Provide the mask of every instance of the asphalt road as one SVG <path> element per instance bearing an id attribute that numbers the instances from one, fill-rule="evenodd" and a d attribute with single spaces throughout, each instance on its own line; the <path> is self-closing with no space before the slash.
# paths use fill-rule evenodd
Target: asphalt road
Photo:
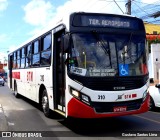
<path id="1" fill-rule="evenodd" d="M 1 103 L 0 109 L 1 113 L 0 114 L 0 124 L 6 127 L 0 130 L 1 131 L 10 131 L 14 132 L 21 131 L 27 132 L 33 131 L 37 132 L 38 131 L 42 132 L 42 135 L 48 137 L 54 137 L 54 139 L 74 139 L 77 137 L 76 139 L 97 139 L 99 140 L 108 138 L 111 139 L 120 139 L 124 138 L 141 139 L 144 134 L 146 139 L 159 139 L 160 136 L 160 108 L 155 111 L 149 112 L 143 114 L 128 116 L 110 118 L 100 119 L 65 119 L 62 117 L 53 113 L 53 116 L 50 118 L 46 118 L 43 114 L 39 108 L 37 104 L 23 97 L 18 98 L 18 99 L 14 97 L 13 92 L 6 86 L 0 86 L 0 105 Z M 5 117 L 6 122 L 3 121 L 3 117 Z M 133 135 L 132 137 L 128 136 L 125 135 Z M 4 112 L 4 116 L 2 116 L 2 112 Z M 153 134 L 152 137 L 146 135 L 150 135 Z M 135 137 L 134 134 L 139 135 Z M 159 137 L 155 136 L 157 134 Z"/>

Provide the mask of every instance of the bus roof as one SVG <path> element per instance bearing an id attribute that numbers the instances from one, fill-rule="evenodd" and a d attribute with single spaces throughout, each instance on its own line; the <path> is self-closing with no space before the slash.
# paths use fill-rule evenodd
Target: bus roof
<path id="1" fill-rule="evenodd" d="M 59 26 L 60 25 L 64 25 L 66 27 L 66 31 L 67 31 L 71 30 L 68 28 L 70 28 L 69 23 L 70 16 L 74 14 L 89 14 L 93 15 L 92 14 L 98 15 L 102 14 L 100 15 L 110 15 L 117 16 L 115 15 L 119 16 L 130 17 L 136 18 L 135 16 L 124 14 L 125 15 L 119 14 L 103 13 L 87 12 L 74 12 L 66 14 L 69 16 L 66 16 L 66 15 L 58 20 L 56 21 L 58 22 L 53 22 L 55 23 L 51 25 L 49 26 L 48 26 L 32 37 L 18 46 L 17 47 L 16 49 L 11 52 L 8 53 L 10 54 L 24 46 L 31 42 L 40 36 L 46 33 Z"/>

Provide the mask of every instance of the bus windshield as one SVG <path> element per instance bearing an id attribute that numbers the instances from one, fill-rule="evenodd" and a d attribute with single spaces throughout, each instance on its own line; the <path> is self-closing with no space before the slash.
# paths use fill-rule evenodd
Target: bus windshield
<path id="1" fill-rule="evenodd" d="M 144 35 L 130 34 L 116 34 L 98 33 L 94 32 L 96 33 L 73 33 L 71 36 L 71 40 L 72 40 L 70 52 L 69 57 L 69 64 L 68 62 L 69 71 L 71 74 L 75 74 L 83 76 L 105 77 L 108 76 L 135 76 L 144 75 L 148 73 L 146 60 L 145 43 L 145 39 Z"/>

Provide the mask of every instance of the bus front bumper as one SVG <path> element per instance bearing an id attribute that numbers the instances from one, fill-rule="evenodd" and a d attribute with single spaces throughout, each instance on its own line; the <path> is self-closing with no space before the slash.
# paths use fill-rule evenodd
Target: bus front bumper
<path id="1" fill-rule="evenodd" d="M 112 117 L 128 115 L 138 114 L 146 112 L 149 110 L 149 104 L 150 98 L 149 93 L 146 98 L 143 102 L 141 106 L 138 110 L 127 111 L 121 112 L 114 112 L 100 113 L 96 113 L 95 109 L 90 106 L 89 106 L 75 98 L 73 98 L 69 101 L 68 106 L 68 115 L 69 117 L 82 118 L 99 118 Z"/>

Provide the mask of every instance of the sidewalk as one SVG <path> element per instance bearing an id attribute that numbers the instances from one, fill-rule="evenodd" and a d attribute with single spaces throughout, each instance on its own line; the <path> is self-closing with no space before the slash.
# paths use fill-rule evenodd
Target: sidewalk
<path id="1" fill-rule="evenodd" d="M 3 107 L 0 103 L 0 131 L 8 131 L 8 125 L 5 115 L 4 114 Z"/>

